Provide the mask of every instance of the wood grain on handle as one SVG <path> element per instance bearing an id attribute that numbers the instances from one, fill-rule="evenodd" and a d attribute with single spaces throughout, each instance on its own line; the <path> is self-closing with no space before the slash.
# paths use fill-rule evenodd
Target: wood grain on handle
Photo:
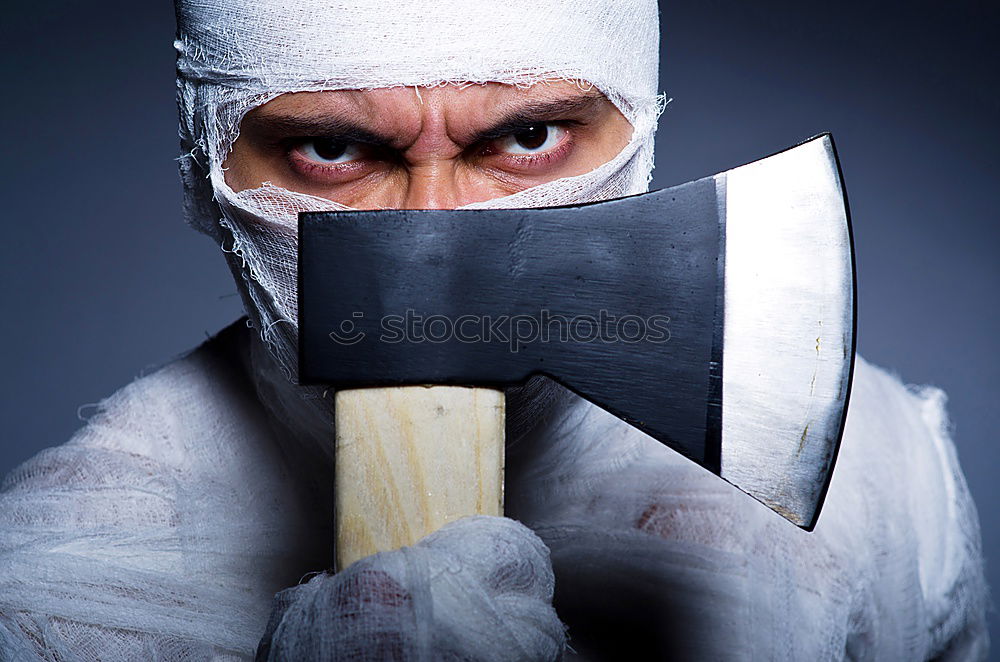
<path id="1" fill-rule="evenodd" d="M 498 389 L 449 386 L 409 386 L 344 390 L 336 393 L 336 451 L 335 488 L 336 566 L 338 570 L 365 556 L 410 545 L 450 521 L 472 514 L 503 515 L 504 430 L 504 393 Z"/>

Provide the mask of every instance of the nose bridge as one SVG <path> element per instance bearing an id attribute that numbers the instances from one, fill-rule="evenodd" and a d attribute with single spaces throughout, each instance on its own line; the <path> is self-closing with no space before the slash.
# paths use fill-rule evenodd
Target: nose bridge
<path id="1" fill-rule="evenodd" d="M 454 170 L 448 162 L 443 163 L 436 163 L 413 169 L 410 174 L 403 208 L 414 209 L 453 209 L 458 206 L 458 198 L 457 183 Z"/>

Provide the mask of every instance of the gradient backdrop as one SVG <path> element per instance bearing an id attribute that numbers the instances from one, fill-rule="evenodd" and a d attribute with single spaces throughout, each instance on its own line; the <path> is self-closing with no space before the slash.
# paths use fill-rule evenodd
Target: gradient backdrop
<path id="1" fill-rule="evenodd" d="M 860 301 L 859 348 L 869 360 L 896 369 L 906 382 L 939 384 L 949 394 L 956 444 L 981 515 L 990 583 L 1000 587 L 1000 520 L 995 511 L 1000 453 L 995 432 L 1000 424 L 997 291 L 1000 286 L 1000 225 L 994 197 L 1000 187 L 1000 107 L 998 59 L 1000 5 L 992 0 L 939 2 L 663 1 L 662 83 L 671 98 L 658 135 L 656 186 L 680 183 L 754 160 L 822 131 L 832 131 L 839 148 L 851 201 L 859 263 Z M 3 82 L 2 239 L 0 243 L 0 281 L 9 313 L 0 327 L 2 352 L 0 475 L 42 448 L 66 441 L 99 400 L 130 380 L 181 353 L 240 315 L 239 301 L 218 249 L 180 221 L 172 39 L 174 22 L 170 1 L 49 2 L 8 4 L 0 28 Z M 1000 650 L 1000 624 L 993 613 L 993 637 Z"/>

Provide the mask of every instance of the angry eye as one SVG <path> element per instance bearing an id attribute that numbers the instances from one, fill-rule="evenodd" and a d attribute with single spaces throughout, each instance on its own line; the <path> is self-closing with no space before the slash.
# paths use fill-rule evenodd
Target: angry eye
<path id="1" fill-rule="evenodd" d="M 331 138 L 312 138 L 302 142 L 297 149 L 305 158 L 318 164 L 329 165 L 346 163 L 362 157 L 364 152 L 363 146 L 357 143 L 347 142 Z"/>
<path id="2" fill-rule="evenodd" d="M 556 123 L 541 123 L 527 126 L 505 137 L 496 140 L 494 144 L 496 151 L 514 155 L 528 155 L 546 152 L 559 144 L 566 133 L 566 129 Z"/>

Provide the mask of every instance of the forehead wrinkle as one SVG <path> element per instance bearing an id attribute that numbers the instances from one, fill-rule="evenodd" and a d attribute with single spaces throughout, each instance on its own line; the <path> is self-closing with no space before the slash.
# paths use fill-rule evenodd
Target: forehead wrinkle
<path id="1" fill-rule="evenodd" d="M 408 156 L 419 157 L 432 154 L 447 156 L 453 156 L 460 150 L 450 136 L 449 127 L 449 117 L 455 103 L 461 107 L 467 98 L 450 94 L 446 90 L 438 89 L 419 91 L 418 96 L 419 132 L 416 138 L 405 151 Z M 463 108 L 463 112 L 468 112 Z"/>
<path id="2" fill-rule="evenodd" d="M 373 127 L 379 133 L 389 138 L 389 145 L 400 151 L 404 151 L 412 146 L 419 138 L 423 131 L 423 105 L 412 88 L 384 88 L 358 91 L 358 111 L 365 116 L 365 122 Z"/>

